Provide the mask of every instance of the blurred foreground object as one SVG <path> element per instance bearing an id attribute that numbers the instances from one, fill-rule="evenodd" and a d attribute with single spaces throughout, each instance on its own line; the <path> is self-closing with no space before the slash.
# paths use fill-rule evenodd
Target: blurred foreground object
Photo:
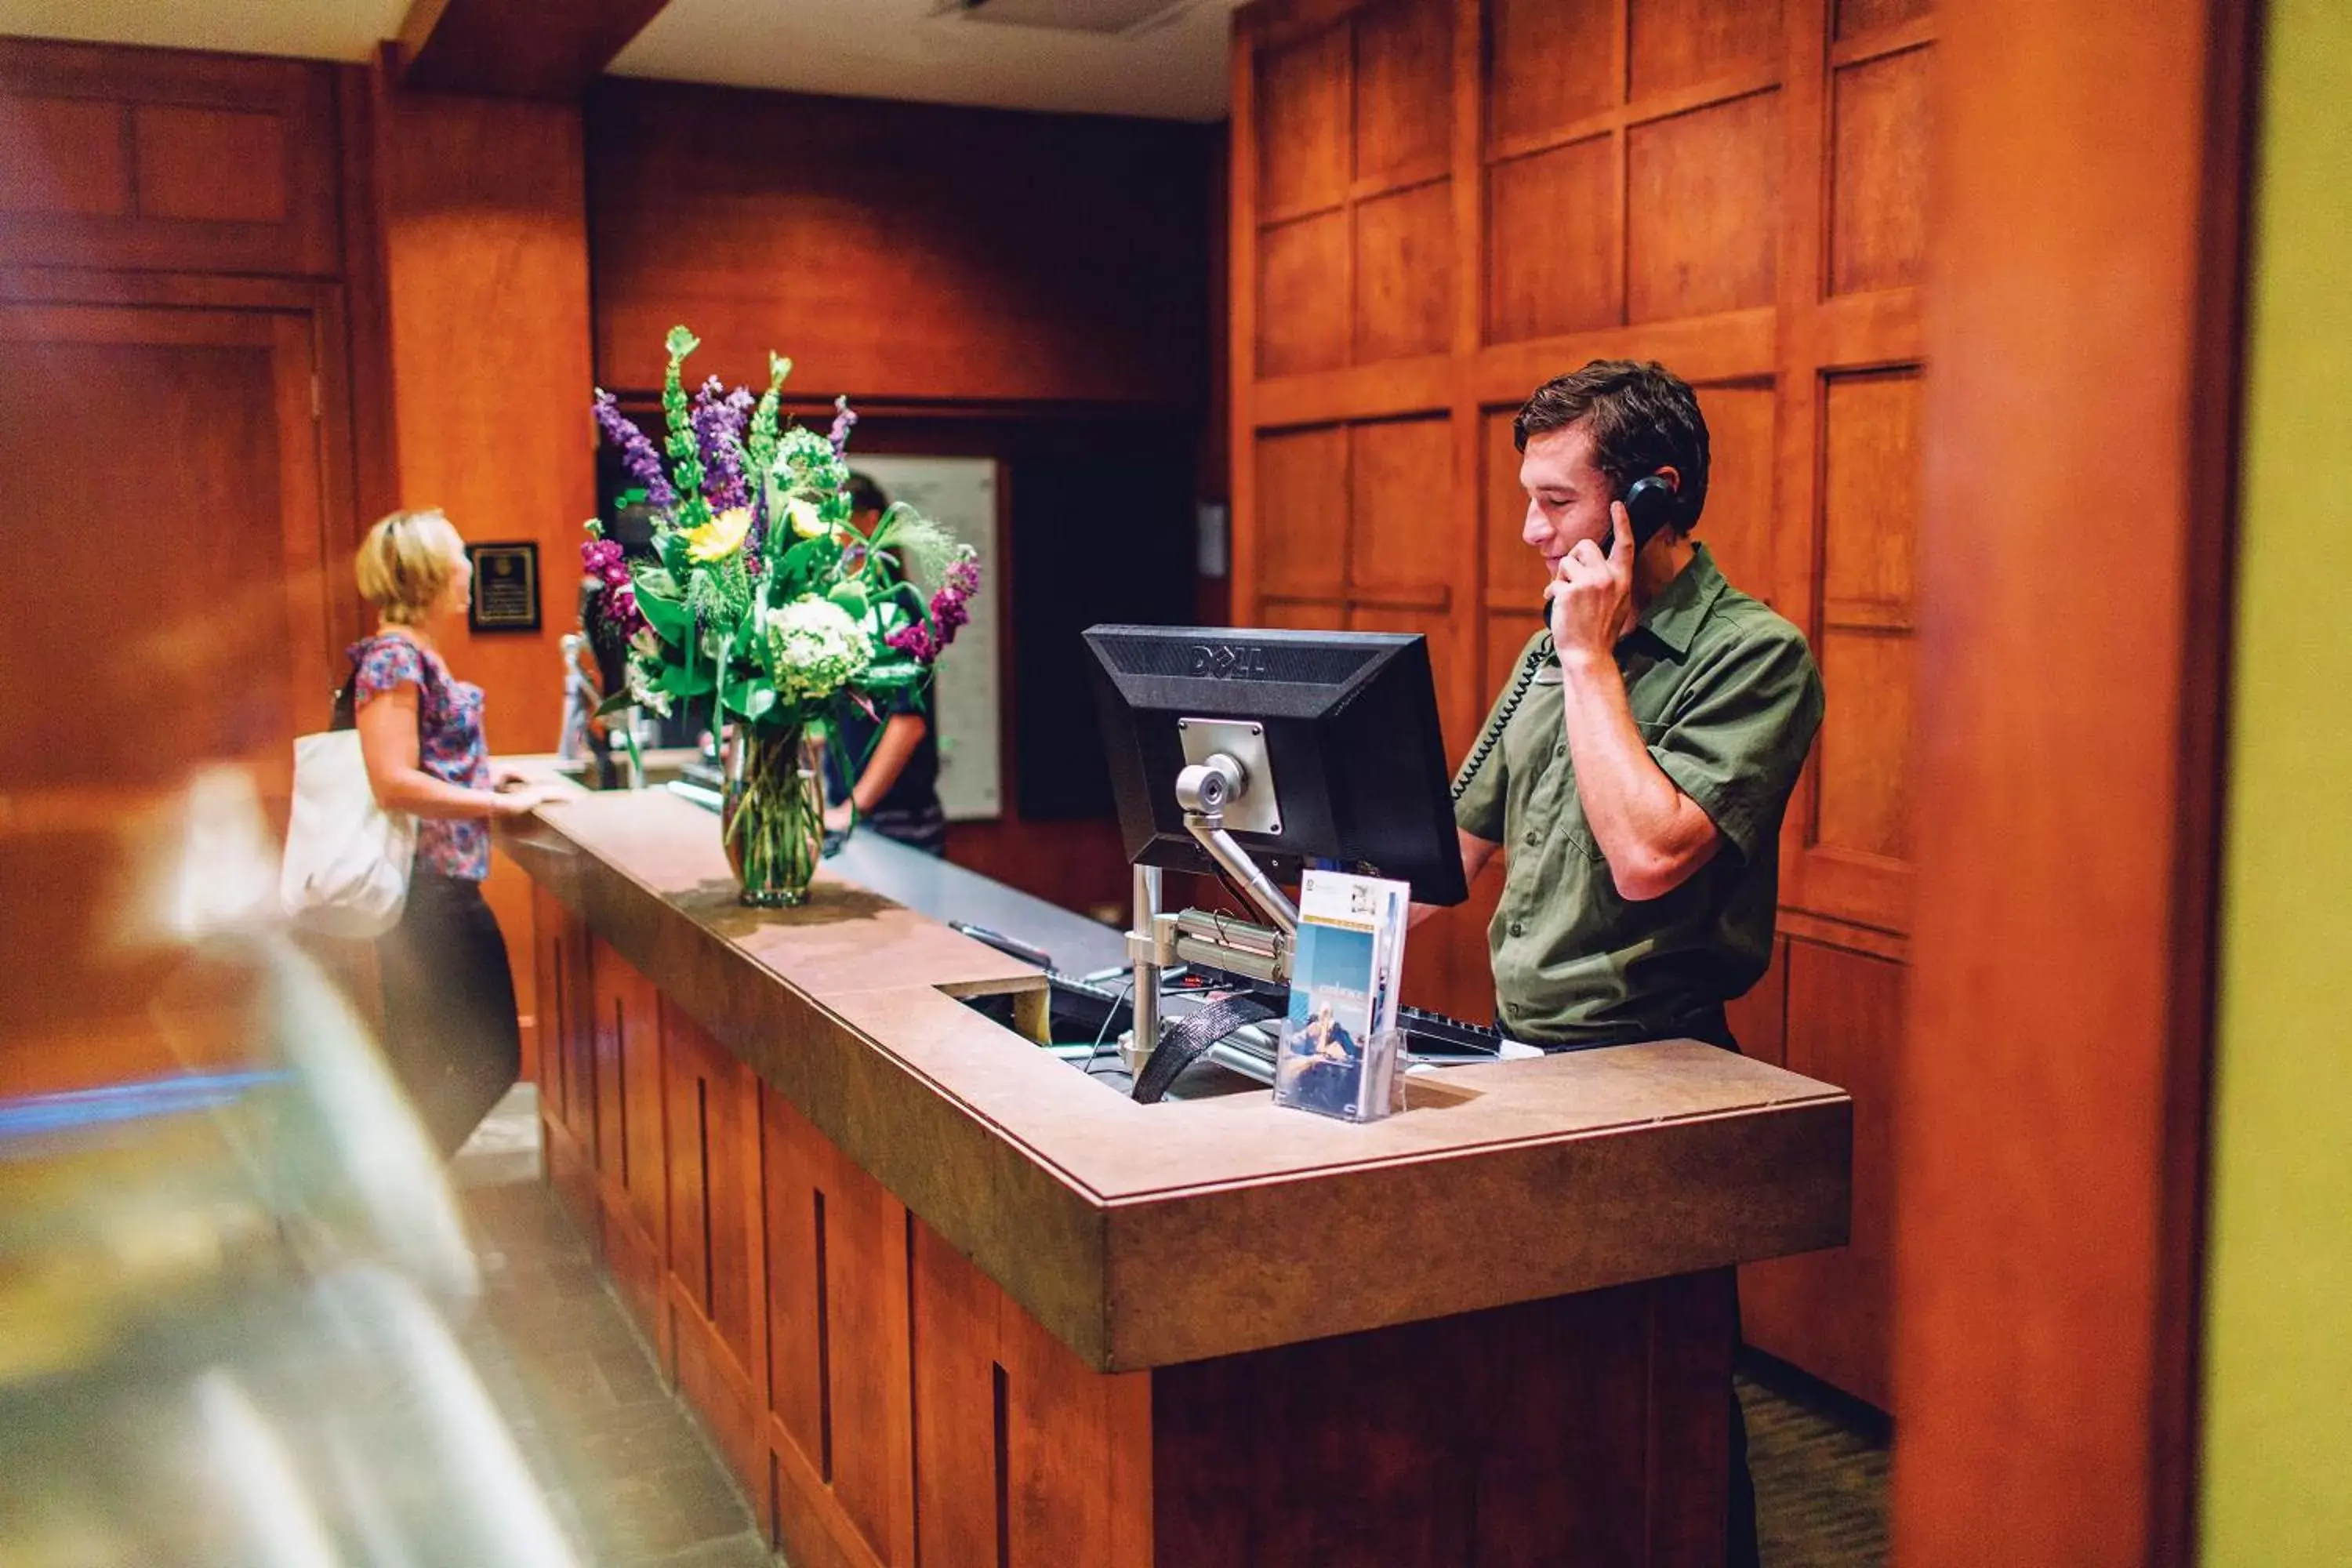
<path id="1" fill-rule="evenodd" d="M 249 784 L 216 769 L 196 778 L 173 824 L 151 825 L 111 939 L 139 948 L 173 946 L 241 1000 L 242 1060 L 235 1067 L 0 1100 L 0 1563 L 40 1568 L 103 1564 L 566 1565 L 574 1561 L 441 1314 L 469 1308 L 480 1281 L 440 1159 L 344 995 L 273 921 L 276 850 Z"/>

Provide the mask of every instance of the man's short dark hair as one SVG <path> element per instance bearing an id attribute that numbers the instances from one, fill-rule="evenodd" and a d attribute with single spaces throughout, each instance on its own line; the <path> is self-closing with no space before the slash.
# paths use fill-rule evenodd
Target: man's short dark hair
<path id="1" fill-rule="evenodd" d="M 854 470 L 849 474 L 845 486 L 854 513 L 881 512 L 887 510 L 889 503 L 887 495 L 876 481 L 862 472 Z"/>
<path id="2" fill-rule="evenodd" d="M 1677 526 L 1685 533 L 1696 525 L 1708 488 L 1709 436 L 1692 387 L 1654 362 L 1598 360 L 1540 385 L 1520 408 L 1513 422 L 1514 445 L 1523 453 L 1531 437 L 1589 420 L 1594 463 L 1620 498 L 1635 480 L 1671 465 L 1680 477 Z"/>

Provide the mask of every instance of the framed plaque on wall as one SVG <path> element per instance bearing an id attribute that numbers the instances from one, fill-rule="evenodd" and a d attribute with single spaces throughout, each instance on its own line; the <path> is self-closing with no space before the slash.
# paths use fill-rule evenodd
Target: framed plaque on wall
<path id="1" fill-rule="evenodd" d="M 467 546 L 475 569 L 468 618 L 469 628 L 475 632 L 538 632 L 541 626 L 537 542 L 531 542 L 475 543 Z"/>

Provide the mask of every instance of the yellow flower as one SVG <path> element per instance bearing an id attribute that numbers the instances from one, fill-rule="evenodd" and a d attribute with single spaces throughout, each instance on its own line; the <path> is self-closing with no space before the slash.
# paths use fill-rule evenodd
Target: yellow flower
<path id="1" fill-rule="evenodd" d="M 794 498 L 785 503 L 785 514 L 794 533 L 802 539 L 814 539 L 824 531 L 824 526 L 816 504 L 805 499 Z"/>
<path id="2" fill-rule="evenodd" d="M 740 552 L 747 534 L 751 515 L 749 508 L 734 508 L 715 516 L 708 522 L 689 531 L 687 536 L 691 560 L 703 563 L 719 562 Z"/>

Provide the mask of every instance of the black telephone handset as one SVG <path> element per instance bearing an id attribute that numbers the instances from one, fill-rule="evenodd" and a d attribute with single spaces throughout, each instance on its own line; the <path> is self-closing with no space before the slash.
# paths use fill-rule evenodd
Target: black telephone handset
<path id="1" fill-rule="evenodd" d="M 1673 484 L 1662 476 L 1654 474 L 1636 480 L 1622 497 L 1636 552 L 1675 520 L 1678 495 Z M 1600 548 L 1605 556 L 1612 551 L 1614 534 L 1612 531 L 1600 539 Z M 1549 625 L 1550 617 L 1550 596 L 1547 592 L 1542 605 L 1545 621 Z"/>

